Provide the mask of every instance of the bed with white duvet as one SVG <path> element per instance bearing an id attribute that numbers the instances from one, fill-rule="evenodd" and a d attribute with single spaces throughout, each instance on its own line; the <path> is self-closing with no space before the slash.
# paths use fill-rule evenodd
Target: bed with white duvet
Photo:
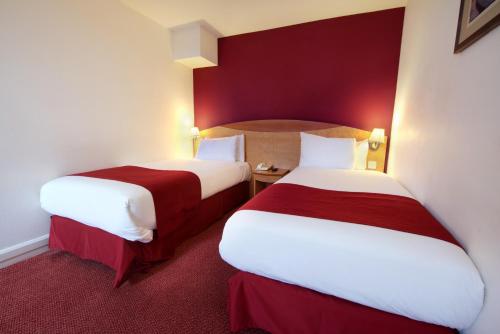
<path id="1" fill-rule="evenodd" d="M 135 184 L 83 176 L 64 176 L 48 182 L 42 187 L 40 199 L 42 208 L 51 214 L 69 218 L 87 225 L 96 227 L 131 241 L 150 242 L 153 238 L 153 232 L 156 228 L 155 209 L 152 194 L 145 188 Z M 248 180 L 250 175 L 250 167 L 246 162 L 238 161 L 224 161 L 192 159 L 188 160 L 173 160 L 139 164 L 135 166 L 160 170 L 171 170 L 188 171 L 197 175 L 200 179 L 202 199 L 207 198 L 221 191 Z"/>
<path id="2" fill-rule="evenodd" d="M 225 227 L 219 249 L 223 259 L 240 270 L 299 286 L 352 301 L 367 306 L 408 317 L 412 319 L 459 329 L 467 328 L 475 319 L 483 306 L 484 286 L 480 276 L 473 263 L 463 249 L 452 243 L 420 235 L 365 225 L 255 210 L 239 210 L 229 219 Z M 383 173 L 373 171 L 308 167 L 299 167 L 277 182 L 338 191 L 376 193 L 412 197 L 410 193 L 391 177 Z"/>

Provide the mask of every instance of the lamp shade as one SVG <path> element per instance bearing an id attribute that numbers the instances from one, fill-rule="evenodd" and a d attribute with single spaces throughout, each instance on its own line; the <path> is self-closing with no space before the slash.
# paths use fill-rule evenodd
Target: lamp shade
<path id="1" fill-rule="evenodd" d="M 375 143 L 379 143 L 381 144 L 385 142 L 385 133 L 384 129 L 378 128 L 374 128 L 370 136 L 369 141 L 370 142 Z"/>
<path id="2" fill-rule="evenodd" d="M 199 128 L 197 127 L 192 127 L 190 131 L 191 135 L 194 137 L 198 137 L 200 134 Z"/>

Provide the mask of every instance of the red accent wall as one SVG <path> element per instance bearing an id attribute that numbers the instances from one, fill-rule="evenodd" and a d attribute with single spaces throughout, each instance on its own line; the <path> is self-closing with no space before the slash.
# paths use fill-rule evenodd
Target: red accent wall
<path id="1" fill-rule="evenodd" d="M 195 124 L 202 129 L 222 124 L 240 121 L 260 119 L 296 119 L 336 123 L 369 130 L 377 126 L 386 129 L 386 133 L 390 133 L 395 96 L 404 14 L 404 7 L 383 11 L 347 16 L 223 38 L 219 39 L 219 66 L 194 70 L 194 92 Z"/>

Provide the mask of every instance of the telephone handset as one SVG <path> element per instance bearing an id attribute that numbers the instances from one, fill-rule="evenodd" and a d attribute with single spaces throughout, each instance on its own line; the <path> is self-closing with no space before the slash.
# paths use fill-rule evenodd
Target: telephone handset
<path id="1" fill-rule="evenodd" d="M 256 170 L 259 171 L 268 171 L 273 169 L 273 165 L 271 164 L 269 164 L 262 162 L 256 166 Z"/>

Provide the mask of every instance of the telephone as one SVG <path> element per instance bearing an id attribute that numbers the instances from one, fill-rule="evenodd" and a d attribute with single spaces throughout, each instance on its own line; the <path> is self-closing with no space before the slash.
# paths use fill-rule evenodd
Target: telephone
<path id="1" fill-rule="evenodd" d="M 272 164 L 269 164 L 262 162 L 256 166 L 256 170 L 259 171 L 266 171 L 274 169 Z"/>

